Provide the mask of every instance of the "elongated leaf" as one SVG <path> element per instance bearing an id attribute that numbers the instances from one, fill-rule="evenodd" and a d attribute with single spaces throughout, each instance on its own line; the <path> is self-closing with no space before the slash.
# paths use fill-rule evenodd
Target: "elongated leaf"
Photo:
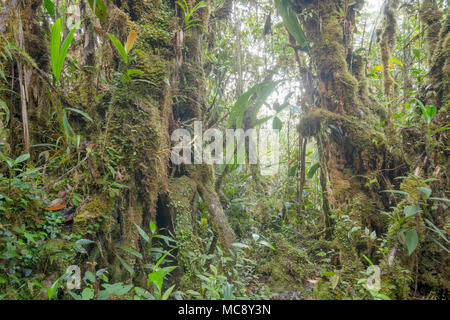
<path id="1" fill-rule="evenodd" d="M 80 239 L 76 241 L 73 247 L 74 247 L 74 249 L 81 253 L 85 254 L 89 254 L 83 246 L 88 244 L 95 243 L 94 241 L 87 239 Z"/>
<path id="2" fill-rule="evenodd" d="M 165 258 L 173 249 L 172 249 L 168 251 L 157 261 L 157 262 L 154 268 L 155 271 L 162 262 Z"/>
<path id="3" fill-rule="evenodd" d="M 127 72 L 128 76 L 135 75 L 133 74 L 141 75 L 145 73 L 141 70 L 135 69 L 131 69 L 127 70 Z"/>
<path id="4" fill-rule="evenodd" d="M 275 250 L 275 249 L 270 243 L 265 240 L 261 240 L 260 242 L 259 240 L 259 243 L 273 250 Z"/>
<path id="5" fill-rule="evenodd" d="M 57 292 L 59 281 L 59 279 L 57 279 L 52 285 L 52 286 L 47 288 L 47 293 L 49 301 L 50 300 L 52 300 L 55 295 L 56 291 Z"/>
<path id="6" fill-rule="evenodd" d="M 73 133 L 74 135 L 74 132 L 72 128 L 69 123 L 67 116 L 67 114 L 64 110 L 63 115 L 63 121 L 64 131 L 67 138 L 70 138 Z"/>
<path id="7" fill-rule="evenodd" d="M 431 226 L 432 230 L 438 234 L 442 239 L 448 243 L 450 243 L 450 242 L 447 238 L 445 233 L 434 225 L 431 221 L 425 218 L 425 222 L 430 226 Z"/>
<path id="8" fill-rule="evenodd" d="M 53 74 L 57 82 L 59 81 L 58 65 L 59 57 L 61 42 L 61 20 L 62 19 L 58 18 L 53 25 L 51 29 L 50 55 L 51 57 L 51 65 Z"/>
<path id="9" fill-rule="evenodd" d="M 286 27 L 288 31 L 295 39 L 298 44 L 303 51 L 309 48 L 309 43 L 299 23 L 296 15 L 292 8 L 289 0 L 274 0 L 278 11 L 281 16 Z"/>
<path id="10" fill-rule="evenodd" d="M 405 195 L 409 196 L 409 193 L 399 190 L 383 190 L 379 192 L 387 192 L 399 194 Z"/>
<path id="11" fill-rule="evenodd" d="M 194 7 L 193 6 L 192 13 L 200 9 L 208 6 L 208 4 L 203 1 L 198 2 Z"/>
<path id="12" fill-rule="evenodd" d="M 450 253 L 450 250 L 449 250 L 445 247 L 438 241 L 436 239 L 429 235 L 427 235 L 427 239 L 428 238 L 431 240 L 437 245 L 441 248 L 448 253 Z"/>
<path id="13" fill-rule="evenodd" d="M 23 154 L 19 156 L 19 157 L 14 160 L 13 165 L 16 165 L 29 159 L 30 158 L 30 154 L 26 153 L 28 154 Z"/>
<path id="14" fill-rule="evenodd" d="M 319 163 L 315 163 L 313 166 L 312 165 L 308 171 L 307 179 L 308 177 L 308 179 L 312 179 L 314 176 L 317 170 L 320 166 L 320 162 L 318 162 Z"/>
<path id="15" fill-rule="evenodd" d="M 152 221 L 150 221 L 149 226 L 150 232 L 151 230 L 152 235 L 155 234 L 156 230 L 156 224 Z"/>
<path id="16" fill-rule="evenodd" d="M 135 223 L 134 223 L 139 233 L 144 240 L 148 243 L 150 242 L 150 238 L 144 230 Z"/>
<path id="17" fill-rule="evenodd" d="M 257 99 L 254 105 L 254 110 L 255 114 L 257 114 L 262 106 L 266 101 L 270 95 L 271 95 L 278 85 L 283 80 L 280 80 L 276 81 L 267 81 L 262 83 L 264 83 L 257 91 Z"/>
<path id="18" fill-rule="evenodd" d="M 167 267 L 159 269 L 157 272 L 161 274 L 163 277 L 178 267 L 176 266 L 169 266 L 171 267 Z"/>
<path id="19" fill-rule="evenodd" d="M 82 21 L 79 21 L 71 30 L 64 41 L 61 47 L 58 58 L 57 69 L 57 75 L 58 73 L 57 81 L 59 81 L 60 74 L 61 74 L 66 57 L 67 53 L 69 47 L 72 42 L 74 35 L 76 31 L 80 25 Z"/>
<path id="20" fill-rule="evenodd" d="M 188 11 L 187 7 L 183 5 L 180 1 L 176 1 L 176 2 L 182 9 L 185 14 L 186 16 L 188 12 Z"/>
<path id="21" fill-rule="evenodd" d="M 446 198 L 432 197 L 428 198 L 431 200 L 439 201 L 443 201 L 449 203 L 450 203 L 450 200 Z"/>
<path id="22" fill-rule="evenodd" d="M 270 120 L 273 116 L 266 116 L 266 117 L 259 119 L 255 122 L 255 127 L 260 125 Z"/>
<path id="23" fill-rule="evenodd" d="M 128 63 L 128 59 L 126 51 L 124 47 L 120 41 L 113 35 L 109 33 L 108 34 L 108 35 L 111 40 L 119 53 L 126 64 Z"/>
<path id="24" fill-rule="evenodd" d="M 133 46 L 135 41 L 136 36 L 136 32 L 135 30 L 131 30 L 127 38 L 127 40 L 125 46 L 125 50 L 127 54 L 129 53 Z"/>
<path id="25" fill-rule="evenodd" d="M 127 263 L 117 254 L 115 252 L 115 254 L 121 263 L 128 272 L 134 277 L 135 275 L 134 269 Z"/>
<path id="26" fill-rule="evenodd" d="M 237 242 L 236 243 L 232 243 L 231 245 L 238 248 L 249 248 L 249 246 L 245 244 Z"/>
<path id="27" fill-rule="evenodd" d="M 140 259 L 144 259 L 143 258 L 142 254 L 135 250 L 127 247 L 120 246 L 119 248 L 120 248 L 125 251 L 135 256 Z"/>
<path id="28" fill-rule="evenodd" d="M 163 296 L 162 295 L 162 300 L 167 300 L 169 298 L 170 294 L 173 290 L 175 287 L 175 285 L 172 286 L 166 290 Z"/>
<path id="29" fill-rule="evenodd" d="M 105 22 L 107 17 L 107 8 L 103 1 L 101 0 L 95 0 L 96 4 L 95 13 L 98 18 L 103 22 Z M 94 0 L 88 0 L 88 2 L 92 10 L 94 10 L 93 7 Z"/>
<path id="30" fill-rule="evenodd" d="M 391 58 L 392 62 L 393 62 L 399 65 L 399 66 L 403 66 L 403 63 L 398 59 L 392 56 Z"/>
<path id="31" fill-rule="evenodd" d="M 69 110 L 73 112 L 77 113 L 81 115 L 91 122 L 93 122 L 93 119 L 86 113 L 85 112 L 78 109 L 72 108 L 65 108 L 65 110 Z"/>
<path id="32" fill-rule="evenodd" d="M 254 105 L 255 115 L 268 97 L 282 80 L 276 81 L 265 80 L 265 81 L 255 85 L 241 95 L 233 106 L 230 113 L 227 124 L 227 128 L 231 127 L 236 122 L 236 128 L 241 128 L 244 115 L 246 110 L 250 105 L 250 99 L 255 93 L 259 97 L 255 100 Z"/>
<path id="33" fill-rule="evenodd" d="M 0 110 L 4 110 L 5 118 L 6 118 L 3 124 L 4 125 L 8 124 L 10 117 L 10 113 L 9 109 L 7 105 L 4 101 L 0 99 Z"/>

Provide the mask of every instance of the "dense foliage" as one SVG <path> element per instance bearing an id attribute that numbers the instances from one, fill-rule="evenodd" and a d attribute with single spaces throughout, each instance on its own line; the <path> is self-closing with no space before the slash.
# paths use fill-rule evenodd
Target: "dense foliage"
<path id="1" fill-rule="evenodd" d="M 319 0 L 205 0 L 59 0 L 0 1 L 0 299 L 140 299 L 448 299 L 450 286 L 449 138 L 450 19 L 446 0 Z M 228 164 L 173 164 L 171 134 L 181 127 L 193 135 L 197 119 L 205 129 L 272 129 L 279 130 L 279 168 L 275 171 L 263 163 L 249 163 L 249 148 L 233 149 L 234 161 Z M 245 163 L 235 161 L 242 150 Z"/>

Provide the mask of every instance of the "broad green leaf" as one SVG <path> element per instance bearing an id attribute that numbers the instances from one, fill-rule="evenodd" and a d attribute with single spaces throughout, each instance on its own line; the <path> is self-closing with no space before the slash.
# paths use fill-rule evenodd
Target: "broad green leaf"
<path id="1" fill-rule="evenodd" d="M 151 272 L 153 273 L 148 274 L 148 281 L 155 283 L 158 288 L 161 289 L 162 284 L 163 280 L 163 277 L 161 273 L 155 272 Z"/>
<path id="2" fill-rule="evenodd" d="M 289 178 L 290 177 L 295 176 L 297 170 L 299 166 L 297 165 L 293 165 L 295 166 L 291 167 L 288 173 Z"/>
<path id="3" fill-rule="evenodd" d="M 437 108 L 433 106 L 427 106 L 426 108 L 427 114 L 429 119 L 431 120 L 434 115 L 436 114 L 437 110 Z"/>
<path id="4" fill-rule="evenodd" d="M 103 1 L 101 0 L 95 0 L 96 1 L 96 5 L 95 12 L 96 16 L 103 22 L 105 22 L 107 17 L 107 8 Z M 92 10 L 94 10 L 93 7 L 94 0 L 87 0 Z"/>
<path id="5" fill-rule="evenodd" d="M 284 23 L 288 31 L 295 39 L 297 43 L 301 48 L 303 50 L 307 50 L 309 47 L 309 43 L 299 23 L 296 15 L 292 8 L 289 0 L 275 0 L 275 4 L 278 11 L 281 16 Z"/>
<path id="6" fill-rule="evenodd" d="M 19 156 L 19 157 L 14 160 L 13 165 L 16 165 L 29 159 L 30 158 L 30 154 L 26 153 L 28 154 L 23 154 Z"/>
<path id="7" fill-rule="evenodd" d="M 81 295 L 79 295 L 73 292 L 69 291 L 68 293 L 76 300 L 82 300 L 82 299 Z"/>
<path id="8" fill-rule="evenodd" d="M 152 235 L 155 234 L 156 230 L 156 224 L 152 221 L 150 221 L 149 226 L 150 232 L 151 230 Z"/>
<path id="9" fill-rule="evenodd" d="M 98 296 L 98 300 L 107 300 L 109 296 L 113 294 L 117 296 L 121 296 L 125 294 L 130 291 L 133 287 L 133 285 L 124 285 L 123 283 L 119 282 L 120 283 L 108 284 L 102 284 L 102 286 L 106 289 L 104 290 L 99 291 Z"/>
<path id="10" fill-rule="evenodd" d="M 163 277 L 178 267 L 176 266 L 169 266 L 171 267 L 166 267 L 162 268 L 157 271 L 155 271 L 162 275 L 162 277 Z"/>
<path id="11" fill-rule="evenodd" d="M 318 162 L 316 163 L 312 166 L 309 168 L 307 177 L 308 179 L 312 179 L 314 176 L 317 170 L 320 166 L 320 162 Z"/>
<path id="12" fill-rule="evenodd" d="M 96 282 L 95 279 L 95 277 L 93 273 L 89 271 L 86 271 L 85 276 L 84 274 L 84 278 L 93 284 Z"/>
<path id="13" fill-rule="evenodd" d="M 54 3 L 50 0 L 44 0 L 44 7 L 49 14 L 49 15 L 54 16 L 55 12 L 55 7 Z"/>
<path id="14" fill-rule="evenodd" d="M 283 125 L 282 121 L 276 116 L 273 118 L 272 127 L 275 130 L 281 130 Z"/>
<path id="15" fill-rule="evenodd" d="M 403 63 L 398 59 L 392 56 L 391 58 L 392 62 L 393 62 L 399 65 L 399 66 L 403 66 Z"/>
<path id="16" fill-rule="evenodd" d="M 408 255 L 412 255 L 411 254 L 416 248 L 418 244 L 418 235 L 416 231 L 414 230 L 409 230 L 406 234 L 405 240 L 408 251 Z"/>
<path id="17" fill-rule="evenodd" d="M 113 43 L 119 53 L 126 64 L 128 63 L 128 59 L 126 51 L 124 47 L 120 41 L 113 35 L 109 33 L 107 33 L 107 34 Z"/>
<path id="18" fill-rule="evenodd" d="M 378 300 L 391 300 L 391 298 L 390 297 L 386 295 L 373 290 L 369 290 L 369 291 L 374 298 Z"/>
<path id="19" fill-rule="evenodd" d="M 409 205 L 404 208 L 404 213 L 406 217 L 412 216 L 413 215 L 417 213 L 420 209 L 420 207 L 416 205 Z"/>
<path id="20" fill-rule="evenodd" d="M 432 192 L 433 191 L 429 188 L 425 187 L 418 187 L 418 191 L 419 190 L 425 194 L 426 198 L 429 198 Z"/>
<path id="21" fill-rule="evenodd" d="M 94 241 L 87 239 L 80 239 L 76 241 L 73 247 L 74 247 L 74 249 L 80 253 L 87 254 L 89 254 L 83 246 L 88 244 L 95 243 Z"/>
<path id="22" fill-rule="evenodd" d="M 84 288 L 81 294 L 82 300 L 92 300 L 90 299 L 94 298 L 95 292 L 94 294 L 94 289 L 90 288 Z"/>

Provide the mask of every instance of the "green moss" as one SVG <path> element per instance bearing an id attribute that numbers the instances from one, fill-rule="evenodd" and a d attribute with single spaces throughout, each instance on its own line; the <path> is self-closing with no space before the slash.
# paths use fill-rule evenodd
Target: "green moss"
<path id="1" fill-rule="evenodd" d="M 73 230 L 76 232 L 83 233 L 87 232 L 91 228 L 99 221 L 99 218 L 103 218 L 101 224 L 99 224 L 99 231 L 101 228 L 101 226 L 105 226 L 110 220 L 112 205 L 111 199 L 103 195 L 99 195 L 101 196 L 96 196 L 90 201 L 78 209 L 78 214 L 74 218 Z"/>
<path id="2" fill-rule="evenodd" d="M 173 222 L 175 220 L 175 232 L 178 250 L 177 255 L 177 260 L 182 269 L 180 280 L 180 289 L 185 290 L 196 288 L 198 289 L 199 283 L 198 279 L 195 275 L 195 266 L 192 262 L 191 254 L 199 255 L 205 252 L 200 238 L 195 227 L 196 223 L 194 208 L 196 200 L 197 186 L 196 182 L 187 176 L 183 176 L 178 178 L 174 178 L 169 181 L 169 189 L 167 205 Z"/>
<path id="3" fill-rule="evenodd" d="M 287 239 L 281 234 L 274 234 L 271 241 L 273 245 L 276 249 L 273 254 L 267 262 L 257 267 L 258 272 L 269 277 L 271 288 L 275 291 L 285 291 L 286 289 L 297 290 L 302 288 L 304 279 L 310 271 L 306 268 L 310 264 L 307 255 L 306 250 L 296 247 Z"/>
<path id="4" fill-rule="evenodd" d="M 327 281 L 322 279 L 318 279 L 314 286 L 313 297 L 317 300 L 333 300 L 335 299 L 335 295 L 331 292 L 330 291 L 330 283 Z"/>

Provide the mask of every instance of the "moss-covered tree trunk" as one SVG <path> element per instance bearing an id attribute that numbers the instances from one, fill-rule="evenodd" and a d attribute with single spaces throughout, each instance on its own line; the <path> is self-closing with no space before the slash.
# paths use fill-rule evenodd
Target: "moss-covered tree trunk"
<path id="1" fill-rule="evenodd" d="M 319 145 L 321 167 L 321 184 L 325 198 L 324 205 L 327 226 L 331 228 L 332 222 L 331 211 L 336 221 L 335 232 L 343 263 L 351 266 L 355 261 L 354 250 L 345 238 L 341 236 L 349 225 L 341 222 L 344 216 L 349 216 L 360 225 L 379 232 L 385 231 L 386 224 L 378 210 L 388 208 L 388 201 L 379 194 L 399 172 L 395 167 L 402 163 L 401 158 L 395 151 L 390 152 L 383 132 L 376 129 L 384 112 L 377 103 L 370 103 L 362 70 L 362 59 L 352 52 L 350 38 L 355 26 L 355 11 L 362 7 L 363 1 L 357 1 L 348 5 L 346 1 L 328 1 L 295 1 L 295 7 L 298 13 L 305 12 L 303 21 L 304 29 L 311 42 L 310 56 L 317 75 L 316 84 L 319 94 L 316 108 L 311 109 L 302 117 L 299 127 L 300 134 L 304 137 L 315 136 Z M 377 177 L 376 184 L 367 183 Z M 330 212 L 328 204 L 332 205 Z"/>

